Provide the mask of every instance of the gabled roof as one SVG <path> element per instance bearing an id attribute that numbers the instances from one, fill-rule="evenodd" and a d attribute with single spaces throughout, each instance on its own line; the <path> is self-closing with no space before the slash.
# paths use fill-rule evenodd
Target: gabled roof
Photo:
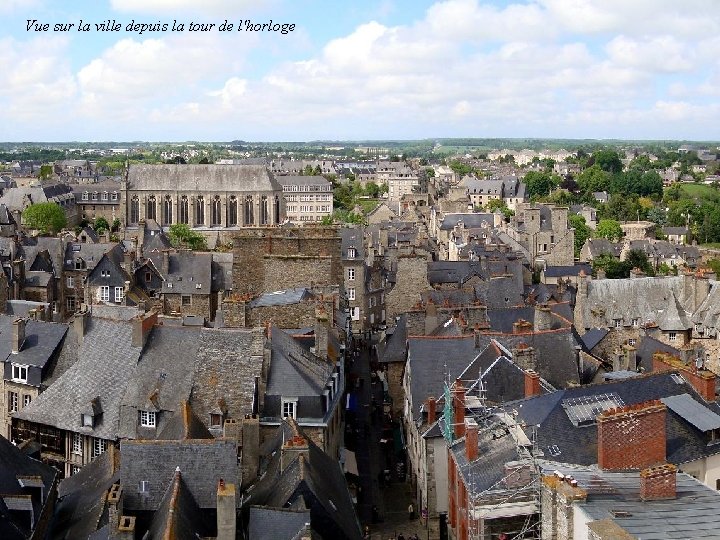
<path id="1" fill-rule="evenodd" d="M 163 498 L 153 516 L 149 529 L 149 538 L 156 539 L 189 540 L 196 540 L 202 537 L 208 537 L 213 530 L 207 523 L 205 515 L 198 506 L 190 490 L 184 480 L 181 469 L 174 473 L 172 481 L 168 487 Z"/>
<path id="2" fill-rule="evenodd" d="M 9 512 L 8 507 L 12 498 L 31 496 L 31 499 L 22 501 L 38 520 L 49 497 L 54 496 L 52 488 L 57 480 L 58 472 L 53 468 L 27 456 L 9 441 L 0 434 L 0 537 L 4 540 L 24 540 L 30 537 L 29 520 L 29 512 L 23 516 L 23 512 Z M 38 490 L 35 486 L 40 486 L 43 490 Z"/>
<path id="3" fill-rule="evenodd" d="M 17 317 L 6 315 L 0 315 L 0 361 L 10 362 L 44 368 L 59 348 L 68 330 L 67 324 L 30 320 L 25 321 L 25 341 L 20 351 L 12 355 L 12 334 L 13 322 Z"/>
<path id="4" fill-rule="evenodd" d="M 212 191 L 222 192 L 229 191 L 245 191 L 249 192 L 266 191 L 281 191 L 281 187 L 272 173 L 263 165 L 201 165 L 195 164 L 173 165 L 142 165 L 130 164 L 127 175 L 130 190 L 175 191 L 197 191 L 200 185 Z"/>
<path id="5" fill-rule="evenodd" d="M 679 303 L 677 298 L 673 292 L 670 298 L 666 305 L 666 309 L 661 314 L 657 322 L 660 329 L 664 331 L 684 331 L 692 328 L 692 324 L 689 319 L 689 315 Z"/>
<path id="6" fill-rule="evenodd" d="M 598 345 L 605 337 L 609 332 L 609 330 L 605 328 L 592 328 L 580 337 L 586 349 L 590 351 Z"/>
<path id="7" fill-rule="evenodd" d="M 213 439 L 213 436 L 195 413 L 187 400 L 181 403 L 179 411 L 172 415 L 172 416 L 158 436 L 158 440 L 178 440 L 201 439 Z"/>
<path id="8" fill-rule="evenodd" d="M 382 363 L 397 362 L 405 362 L 406 358 L 407 322 L 407 318 L 406 314 L 401 314 L 393 331 L 384 342 L 379 343 L 377 347 L 378 361 Z"/>
<path id="9" fill-rule="evenodd" d="M 248 529 L 250 538 L 254 540 L 293 540 L 298 537 L 298 533 L 304 529 L 306 524 L 311 523 L 311 514 L 309 510 L 299 510 L 258 506 L 253 506 L 250 508 Z"/>

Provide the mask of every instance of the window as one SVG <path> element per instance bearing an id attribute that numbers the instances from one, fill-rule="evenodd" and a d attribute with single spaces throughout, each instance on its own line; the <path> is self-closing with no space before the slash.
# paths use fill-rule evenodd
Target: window
<path id="1" fill-rule="evenodd" d="M 635 346 L 636 342 L 636 339 L 630 338 L 628 341 L 628 345 L 633 346 Z"/>
<path id="2" fill-rule="evenodd" d="M 249 195 L 245 197 L 244 210 L 244 222 L 243 220 L 244 225 L 254 225 L 254 211 L 253 196 Z"/>
<path id="3" fill-rule="evenodd" d="M 222 425 L 222 415 L 220 414 L 210 414 L 210 426 L 213 427 L 221 427 Z"/>
<path id="4" fill-rule="evenodd" d="M 13 412 L 18 411 L 18 407 L 19 399 L 18 393 L 10 391 L 8 393 L 8 411 Z"/>
<path id="5" fill-rule="evenodd" d="M 74 475 L 81 471 L 81 467 L 77 465 L 73 465 L 71 468 L 71 475 Z"/>
<path id="6" fill-rule="evenodd" d="M 86 264 L 84 260 L 82 258 L 78 257 L 75 262 L 75 269 L 78 270 L 82 270 L 86 268 Z"/>
<path id="7" fill-rule="evenodd" d="M 69 288 L 74 288 L 74 278 L 70 276 L 69 275 L 66 279 L 66 286 Z"/>
<path id="8" fill-rule="evenodd" d="M 94 423 L 93 416 L 90 414 L 82 414 L 82 426 L 85 427 L 93 428 L 94 427 Z"/>
<path id="9" fill-rule="evenodd" d="M 182 295 L 181 300 L 182 307 L 183 306 L 190 306 L 192 303 L 192 299 L 191 295 Z"/>
<path id="10" fill-rule="evenodd" d="M 149 272 L 145 272 L 145 281 L 148 283 L 152 281 L 152 277 L 151 272 L 147 271 Z"/>
<path id="11" fill-rule="evenodd" d="M 138 492 L 141 493 L 149 493 L 149 482 L 145 480 L 140 480 L 138 486 Z"/>
<path id="12" fill-rule="evenodd" d="M 110 200 L 113 201 L 117 201 L 118 199 L 118 193 L 116 192 L 112 192 L 110 195 Z"/>
<path id="13" fill-rule="evenodd" d="M 80 198 L 84 201 L 87 201 L 89 197 L 88 196 L 88 191 L 87 193 L 86 191 L 82 193 L 82 197 Z"/>
<path id="14" fill-rule="evenodd" d="M 355 258 L 356 256 L 356 249 L 353 247 L 352 247 L 348 249 L 348 253 L 347 254 L 348 258 Z"/>
<path id="15" fill-rule="evenodd" d="M 107 441 L 100 439 L 93 439 L 93 458 L 97 457 L 101 455 L 106 452 L 107 446 Z"/>
<path id="16" fill-rule="evenodd" d="M 188 200 L 187 196 L 183 195 L 180 199 L 179 208 L 179 223 L 185 224 L 189 224 L 189 207 Z"/>
<path id="17" fill-rule="evenodd" d="M 12 380 L 18 382 L 26 383 L 28 374 L 28 367 L 24 365 L 12 364 Z"/>
<path id="18" fill-rule="evenodd" d="M 668 338 L 670 341 L 674 341 L 677 339 L 677 335 L 676 332 L 669 332 L 668 337 Z"/>
<path id="19" fill-rule="evenodd" d="M 633 327 L 638 327 L 639 325 L 639 319 L 635 318 L 633 318 L 631 323 Z"/>
<path id="20" fill-rule="evenodd" d="M 163 222 L 166 226 L 172 224 L 173 215 L 173 204 L 171 196 L 167 195 L 169 196 L 165 196 L 163 204 Z"/>
<path id="21" fill-rule="evenodd" d="M 141 427 L 152 427 L 152 428 L 156 427 L 156 413 L 151 411 L 139 411 L 140 423 Z"/>
<path id="22" fill-rule="evenodd" d="M 75 296 L 69 296 L 67 297 L 66 298 L 66 305 L 67 311 L 72 312 L 74 312 L 76 308 L 76 300 Z"/>
<path id="23" fill-rule="evenodd" d="M 260 224 L 265 225 L 270 223 L 269 218 L 269 209 L 268 198 L 264 194 L 261 198 L 260 211 Z"/>
<path id="24" fill-rule="evenodd" d="M 358 321 L 360 318 L 360 309 L 359 307 L 355 307 L 351 309 L 351 319 L 355 321 Z"/>
<path id="25" fill-rule="evenodd" d="M 205 210 L 204 203 L 204 199 L 202 196 L 198 196 L 195 202 L 195 225 L 205 225 L 205 216 L 204 212 Z"/>
<path id="26" fill-rule="evenodd" d="M 139 199 L 137 196 L 133 196 L 131 200 L 130 209 L 130 224 L 137 224 L 139 221 L 140 212 L 139 211 Z"/>
<path id="27" fill-rule="evenodd" d="M 110 277 L 110 271 L 108 270 L 101 270 L 101 277 L 107 278 Z"/>
<path id="28" fill-rule="evenodd" d="M 355 288 L 349 288 L 348 291 L 348 300 L 355 300 L 356 296 L 355 294 L 356 292 Z"/>
<path id="29" fill-rule="evenodd" d="M 23 408 L 28 406 L 31 402 L 32 400 L 32 396 L 27 394 L 24 394 L 23 397 Z"/>
<path id="30" fill-rule="evenodd" d="M 110 287 L 108 286 L 102 286 L 98 289 L 100 289 L 100 300 L 104 302 L 108 302 L 110 297 Z"/>
<path id="31" fill-rule="evenodd" d="M 146 209 L 146 219 L 151 220 L 156 220 L 156 200 L 155 196 L 150 196 L 148 199 Z"/>
<path id="32" fill-rule="evenodd" d="M 122 302 L 124 298 L 124 288 L 122 287 L 115 287 L 115 302 L 118 303 Z"/>
<path id="33" fill-rule="evenodd" d="M 211 213 L 211 225 L 216 226 L 221 225 L 222 217 L 222 207 L 221 200 L 219 196 L 215 196 L 212 202 Z"/>
<path id="34" fill-rule="evenodd" d="M 370 308 L 375 307 L 376 303 L 376 299 L 374 296 L 370 298 Z"/>
<path id="35" fill-rule="evenodd" d="M 237 226 L 238 222 L 238 202 L 236 196 L 231 196 L 229 200 L 228 222 L 228 226 Z"/>
<path id="36" fill-rule="evenodd" d="M 98 199 L 98 193 L 93 191 L 91 199 L 94 201 L 97 201 Z"/>
<path id="37" fill-rule="evenodd" d="M 282 399 L 282 418 L 296 418 L 296 410 L 297 400 Z"/>
<path id="38" fill-rule="evenodd" d="M 355 278 L 355 269 L 353 268 L 348 268 L 348 274 L 347 272 L 348 280 L 354 280 Z"/>
<path id="39" fill-rule="evenodd" d="M 103 192 L 101 196 L 101 198 L 103 201 L 107 201 L 108 199 L 108 194 L 107 192 Z"/>
<path id="40" fill-rule="evenodd" d="M 83 451 L 83 435 L 78 433 L 72 433 L 72 454 L 82 455 Z"/>
<path id="41" fill-rule="evenodd" d="M 621 325 L 621 320 L 618 319 L 614 321 L 614 324 L 615 328 L 621 328 L 622 324 Z"/>

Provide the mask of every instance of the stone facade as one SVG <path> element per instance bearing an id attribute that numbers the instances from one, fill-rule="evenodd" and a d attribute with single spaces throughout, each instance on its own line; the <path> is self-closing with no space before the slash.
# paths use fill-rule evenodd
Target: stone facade
<path id="1" fill-rule="evenodd" d="M 343 283 L 342 264 L 340 254 L 340 237 L 336 228 L 329 227 L 315 227 L 306 229 L 292 228 L 263 228 L 239 230 L 232 234 L 234 256 L 233 261 L 233 291 L 238 294 L 256 293 L 280 290 L 299 286 L 326 285 L 339 285 Z"/>
<path id="2" fill-rule="evenodd" d="M 427 258 L 422 256 L 399 256 L 397 260 L 396 279 L 394 287 L 385 295 L 387 315 L 387 319 L 391 320 L 403 313 L 412 309 L 420 300 L 421 293 L 431 289 L 427 276 Z"/>
<path id="3" fill-rule="evenodd" d="M 280 186 L 272 173 L 263 166 L 255 165 L 130 165 L 125 180 L 121 185 L 121 212 L 125 225 L 135 228 L 142 219 L 157 221 L 162 227 L 180 223 L 203 229 L 216 229 L 278 225 L 285 219 L 285 203 Z"/>
<path id="4" fill-rule="evenodd" d="M 283 195 L 287 204 L 287 219 L 291 222 L 297 223 L 316 222 L 320 221 L 325 217 L 331 216 L 333 212 L 333 193 L 332 184 L 322 176 L 278 176 L 277 181 L 282 185 Z"/>

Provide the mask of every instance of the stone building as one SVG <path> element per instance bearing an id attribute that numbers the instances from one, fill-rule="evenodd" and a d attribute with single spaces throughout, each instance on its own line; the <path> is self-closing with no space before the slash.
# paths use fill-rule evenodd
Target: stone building
<path id="1" fill-rule="evenodd" d="M 178 223 L 201 229 L 215 229 L 278 225 L 285 219 L 285 205 L 280 184 L 264 165 L 130 165 L 120 194 L 123 220 L 127 226 L 134 227 L 143 219 L 156 221 L 163 227 Z"/>
<path id="2" fill-rule="evenodd" d="M 78 184 L 72 186 L 74 196 L 79 212 L 79 217 L 84 220 L 93 221 L 103 216 L 111 226 L 116 218 L 123 221 L 121 213 L 121 198 L 122 196 L 120 183 L 113 180 L 108 180 L 102 182 L 91 184 Z"/>
<path id="3" fill-rule="evenodd" d="M 287 219 L 293 223 L 316 222 L 320 221 L 325 217 L 333 214 L 333 191 L 332 184 L 322 176 L 280 176 L 276 179 L 282 186 L 284 198 L 287 204 Z"/>
<path id="4" fill-rule="evenodd" d="M 568 221 L 568 208 L 551 205 L 522 203 L 517 205 L 516 214 L 512 219 L 507 229 L 507 233 L 511 239 L 520 244 L 529 254 L 529 262 L 533 267 L 556 266 L 572 266 L 574 262 L 574 229 L 569 228 Z"/>

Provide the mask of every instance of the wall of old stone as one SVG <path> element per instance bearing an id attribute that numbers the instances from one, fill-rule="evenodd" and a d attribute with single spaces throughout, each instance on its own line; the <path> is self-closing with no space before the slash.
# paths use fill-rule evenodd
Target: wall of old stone
<path id="1" fill-rule="evenodd" d="M 341 285 L 343 281 L 340 242 L 340 237 L 336 228 L 326 227 L 314 227 L 310 228 L 258 228 L 238 230 L 231 235 L 234 256 L 233 263 L 233 291 L 238 294 L 266 292 L 313 284 L 329 285 L 334 284 Z"/>
<path id="2" fill-rule="evenodd" d="M 427 259 L 424 257 L 398 257 L 397 264 L 396 282 L 394 287 L 386 296 L 386 302 L 387 316 L 388 320 L 392 320 L 397 316 L 412 309 L 420 300 L 420 294 L 424 291 L 432 289 L 427 279 Z"/>
<path id="3" fill-rule="evenodd" d="M 403 375 L 405 363 L 402 362 L 387 363 L 387 370 L 385 374 L 388 384 L 388 392 L 392 400 L 392 411 L 394 415 L 398 415 L 402 414 L 404 407 Z"/>
<path id="4" fill-rule="evenodd" d="M 182 296 L 188 295 L 174 294 L 170 294 L 164 293 L 164 307 L 163 314 L 179 313 L 183 315 L 193 315 L 213 320 L 215 315 L 215 310 L 213 306 L 214 295 L 191 295 L 191 305 L 182 305 Z"/>

